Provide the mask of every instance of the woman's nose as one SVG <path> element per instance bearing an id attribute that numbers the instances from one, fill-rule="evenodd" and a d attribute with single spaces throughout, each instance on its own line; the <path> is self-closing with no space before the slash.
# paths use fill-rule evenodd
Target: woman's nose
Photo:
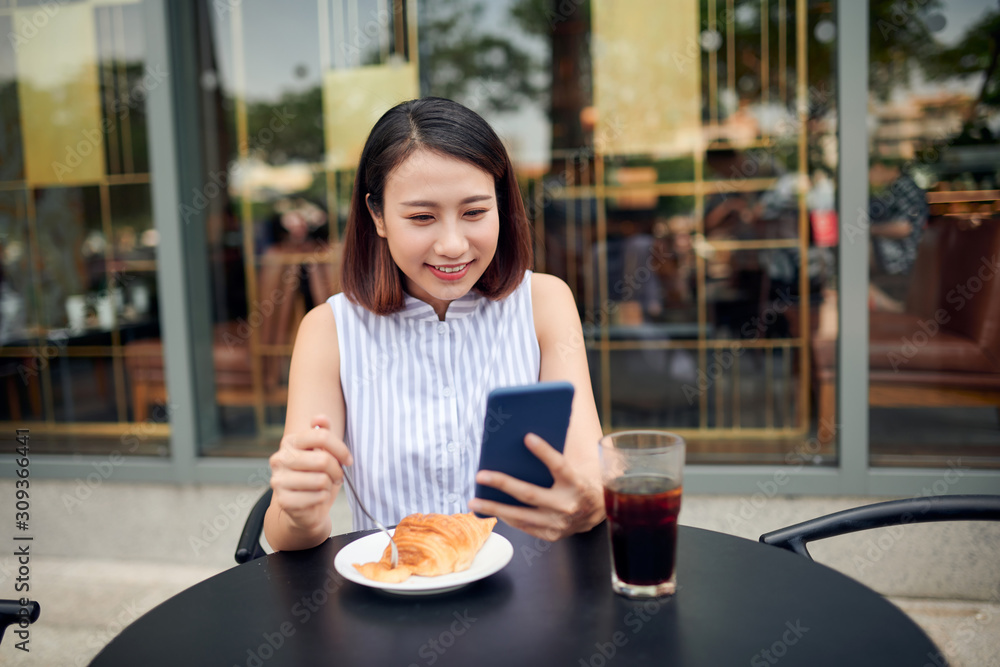
<path id="1" fill-rule="evenodd" d="M 451 223 L 442 225 L 440 234 L 435 244 L 434 250 L 439 255 L 443 257 L 452 257 L 457 258 L 463 255 L 468 249 L 469 245 L 465 235 L 458 224 Z"/>

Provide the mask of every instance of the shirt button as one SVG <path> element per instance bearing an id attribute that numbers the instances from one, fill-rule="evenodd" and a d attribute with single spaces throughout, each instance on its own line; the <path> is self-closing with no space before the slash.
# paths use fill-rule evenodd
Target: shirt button
<path id="1" fill-rule="evenodd" d="M 458 503 L 459 500 L 457 494 L 451 493 L 449 494 L 448 494 L 446 498 L 449 503 L 454 504 Z"/>
<path id="2" fill-rule="evenodd" d="M 437 327 L 437 330 L 439 334 L 445 334 L 447 331 L 447 326 L 443 323 L 439 323 Z"/>
<path id="3" fill-rule="evenodd" d="M 446 397 L 450 397 L 452 394 L 452 389 L 449 387 L 445 387 L 442 392 L 442 394 Z"/>
<path id="4" fill-rule="evenodd" d="M 447 450 L 452 453 L 456 452 L 458 448 L 458 444 L 453 441 L 452 441 L 447 444 Z"/>

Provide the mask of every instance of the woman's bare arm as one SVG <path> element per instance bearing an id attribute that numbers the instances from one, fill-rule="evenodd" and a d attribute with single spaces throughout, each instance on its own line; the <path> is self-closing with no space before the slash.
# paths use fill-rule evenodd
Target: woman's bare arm
<path id="1" fill-rule="evenodd" d="M 264 521 L 264 532 L 269 544 L 276 550 L 295 550 L 317 546 L 331 534 L 329 512 L 342 482 L 341 465 L 351 465 L 351 455 L 343 441 L 346 411 L 339 375 L 339 351 L 335 319 L 331 307 L 324 302 L 309 312 L 300 323 L 291 361 L 285 430 L 278 451 L 269 459 L 272 471 L 271 486 L 274 493 Z"/>

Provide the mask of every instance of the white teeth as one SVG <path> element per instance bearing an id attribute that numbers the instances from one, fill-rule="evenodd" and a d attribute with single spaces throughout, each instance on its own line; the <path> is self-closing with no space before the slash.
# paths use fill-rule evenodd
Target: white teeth
<path id="1" fill-rule="evenodd" d="M 454 273 L 459 272 L 465 268 L 469 264 L 465 264 L 460 266 L 455 267 L 451 267 L 435 266 L 434 268 L 441 272 L 446 273 Z"/>

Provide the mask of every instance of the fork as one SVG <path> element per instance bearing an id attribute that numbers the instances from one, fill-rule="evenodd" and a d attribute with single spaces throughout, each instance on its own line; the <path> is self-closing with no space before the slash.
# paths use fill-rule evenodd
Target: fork
<path id="1" fill-rule="evenodd" d="M 380 522 L 369 512 L 360 498 L 346 469 L 342 468 L 343 477 L 358 506 L 367 517 L 383 532 L 389 537 L 391 549 L 391 567 L 396 568 L 398 564 L 398 551 L 397 546 L 392 536 L 384 525 Z"/>
<path id="2" fill-rule="evenodd" d="M 351 481 L 351 476 L 347 474 L 347 468 L 340 466 L 340 471 L 344 476 L 344 480 L 351 491 L 351 495 L 354 496 L 354 500 L 365 514 L 375 525 L 375 527 L 382 531 L 389 539 L 389 544 L 392 548 L 392 566 L 395 568 L 399 563 L 399 549 L 396 548 L 396 540 L 392 539 L 389 529 L 384 526 L 381 521 L 372 516 L 372 514 L 361 500 L 361 496 L 359 496 L 357 491 L 354 487 L 354 482 Z M 319 426 L 313 426 L 313 428 L 319 428 Z"/>
<path id="3" fill-rule="evenodd" d="M 368 511 L 356 490 L 350 477 L 345 467 L 341 466 L 342 474 L 345 481 L 358 506 L 362 511 L 390 540 L 391 552 L 391 567 L 395 569 L 398 565 L 398 551 L 396 543 L 386 527 L 380 522 Z M 315 430 L 320 428 L 318 425 L 313 427 Z"/>

